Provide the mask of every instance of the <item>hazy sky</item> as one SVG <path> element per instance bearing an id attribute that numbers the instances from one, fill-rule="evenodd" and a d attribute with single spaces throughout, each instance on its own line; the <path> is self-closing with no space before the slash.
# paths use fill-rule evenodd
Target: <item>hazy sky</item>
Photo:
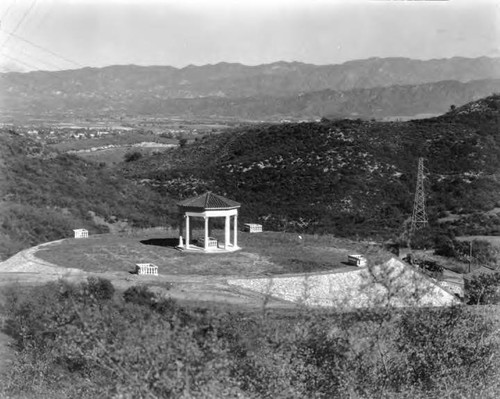
<path id="1" fill-rule="evenodd" d="M 181 67 L 191 64 L 199 65 L 224 61 L 253 65 L 281 60 L 323 64 L 333 64 L 355 59 L 396 56 L 423 59 L 454 57 L 500 56 L 500 1 L 490 0 L 411 1 L 407 0 L 200 0 L 1 0 L 0 5 L 0 71 L 19 69 L 67 69 L 82 66 L 103 66 L 117 64 L 166 65 Z"/>

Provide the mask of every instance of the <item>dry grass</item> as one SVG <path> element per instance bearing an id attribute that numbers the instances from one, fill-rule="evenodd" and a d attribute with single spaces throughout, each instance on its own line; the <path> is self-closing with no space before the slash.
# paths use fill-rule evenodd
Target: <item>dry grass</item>
<path id="1" fill-rule="evenodd" d="M 178 238 L 165 238 L 165 235 L 157 231 L 152 233 L 144 232 L 134 235 L 113 235 L 109 234 L 92 236 L 87 239 L 69 239 L 58 245 L 51 246 L 37 252 L 36 257 L 64 267 L 76 268 L 92 272 L 125 272 L 134 270 L 136 263 L 152 263 L 158 266 L 160 274 L 182 275 L 219 276 L 234 275 L 245 276 L 322 271 L 351 268 L 345 264 L 348 253 L 365 253 L 372 262 L 379 262 L 389 259 L 390 255 L 367 244 L 359 243 L 327 236 L 305 236 L 301 239 L 295 234 L 288 234 L 269 232 L 257 234 L 239 233 L 239 245 L 244 248 L 238 252 L 223 254 L 211 254 L 179 252 L 172 247 Z M 151 246 L 141 243 L 149 240 Z"/>

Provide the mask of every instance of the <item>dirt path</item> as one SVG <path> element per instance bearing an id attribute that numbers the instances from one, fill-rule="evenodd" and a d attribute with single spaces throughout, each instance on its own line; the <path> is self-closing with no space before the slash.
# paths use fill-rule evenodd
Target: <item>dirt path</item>
<path id="1" fill-rule="evenodd" d="M 84 272 L 78 269 L 65 268 L 42 260 L 36 257 L 36 252 L 42 248 L 49 246 L 56 245 L 64 240 L 59 240 L 42 244 L 22 251 L 5 261 L 0 263 L 0 274 L 13 273 L 18 274 L 22 278 L 23 273 L 34 274 L 39 274 L 41 279 L 47 280 L 48 276 L 53 279 L 67 276 L 84 274 Z"/>

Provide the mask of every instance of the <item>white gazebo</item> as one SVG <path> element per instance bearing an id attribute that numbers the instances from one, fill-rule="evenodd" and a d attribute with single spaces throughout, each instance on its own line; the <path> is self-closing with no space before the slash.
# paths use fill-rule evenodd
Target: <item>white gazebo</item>
<path id="1" fill-rule="evenodd" d="M 199 196 L 181 201 L 177 204 L 179 208 L 179 213 L 185 219 L 180 221 L 180 226 L 179 249 L 184 250 L 211 252 L 231 252 L 240 249 L 237 244 L 238 218 L 238 210 L 241 205 L 237 202 L 212 193 L 208 192 Z M 211 218 L 225 218 L 224 241 L 222 244 L 218 240 L 211 236 Z M 193 239 L 191 218 L 204 218 L 204 235 L 197 240 L 198 245 L 192 244 Z M 234 226 L 231 232 L 231 224 Z"/>

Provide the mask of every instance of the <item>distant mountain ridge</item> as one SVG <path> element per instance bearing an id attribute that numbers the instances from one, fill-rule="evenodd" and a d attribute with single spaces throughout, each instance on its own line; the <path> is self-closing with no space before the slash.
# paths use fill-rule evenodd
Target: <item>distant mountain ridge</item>
<path id="1" fill-rule="evenodd" d="M 492 82 L 492 91 L 486 92 L 482 84 L 475 83 L 466 88 L 469 82 L 481 80 L 500 79 L 500 58 L 455 58 L 423 61 L 404 58 L 375 58 L 347 62 L 343 64 L 320 66 L 295 62 L 283 62 L 254 66 L 227 63 L 179 68 L 164 66 L 115 66 L 52 72 L 6 73 L 0 75 L 1 105 L 4 112 L 29 112 L 33 113 L 86 111 L 151 113 L 165 115 L 188 116 L 194 114 L 254 118 L 268 118 L 272 116 L 294 114 L 298 117 L 324 116 L 330 114 L 373 116 L 412 115 L 423 112 L 440 113 L 444 111 L 442 103 L 464 103 L 490 94 L 497 89 L 498 82 Z M 409 109 L 394 109 L 397 104 L 392 104 L 389 111 L 377 110 L 377 102 L 394 103 L 394 91 L 410 90 L 407 94 L 401 94 L 409 103 L 413 102 L 411 93 L 416 92 L 416 101 L 429 104 L 424 111 Z M 432 83 L 455 81 L 440 84 L 451 97 L 446 101 L 441 93 L 436 101 Z M 365 109 L 366 95 L 373 99 L 371 105 L 375 110 Z M 262 99 L 271 106 L 269 110 L 259 109 Z M 386 89 L 394 86 L 408 86 L 404 88 Z M 325 104 L 319 105 L 326 94 Z"/>

